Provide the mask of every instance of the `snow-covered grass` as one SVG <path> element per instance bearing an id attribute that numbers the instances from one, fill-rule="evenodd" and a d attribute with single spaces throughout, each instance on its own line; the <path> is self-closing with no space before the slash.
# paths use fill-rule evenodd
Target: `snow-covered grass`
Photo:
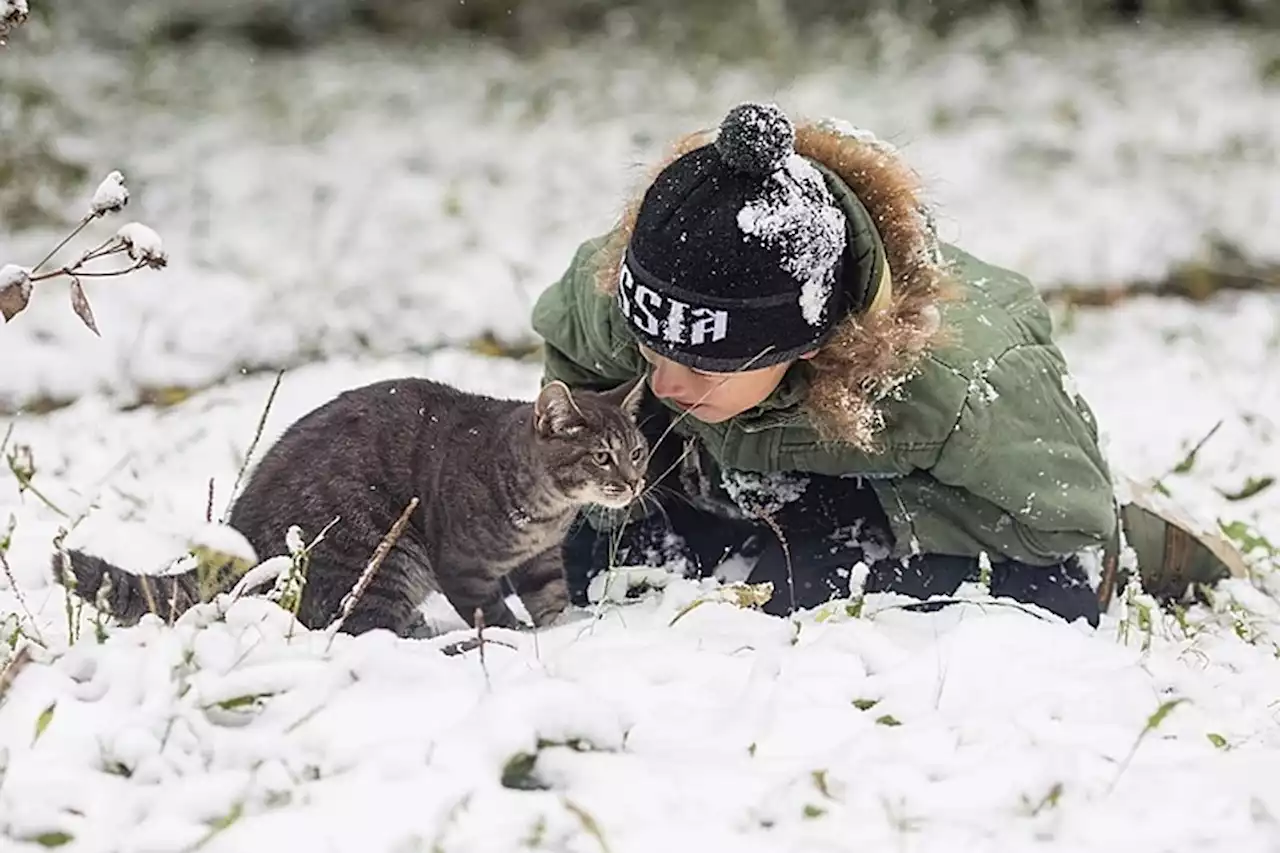
<path id="1" fill-rule="evenodd" d="M 1171 37 L 1032 57 L 1023 49 L 958 46 L 913 64 L 895 53 L 794 73 L 675 66 L 641 55 L 553 54 L 524 65 L 491 53 L 384 56 L 360 47 L 305 57 L 252 57 L 213 48 L 128 62 L 88 52 L 39 56 L 8 50 L 4 74 L 41 76 L 71 98 L 86 122 L 62 141 L 97 169 L 121 168 L 133 189 L 129 210 L 164 233 L 169 268 L 94 291 L 100 341 L 38 289 L 30 309 L 0 329 L 0 397 L 11 406 L 43 397 L 74 402 L 48 414 L 16 416 L 4 455 L 29 447 L 35 496 L 0 466 L 0 544 L 18 587 L 0 579 L 0 639 L 28 645 L 31 660 L 0 677 L 0 849 L 98 851 L 264 850 L 465 851 L 1220 850 L 1275 853 L 1280 823 L 1280 575 L 1261 558 L 1258 578 L 1222 584 L 1211 605 L 1165 614 L 1122 596 L 1096 633 L 990 601 L 910 614 L 886 595 L 780 620 L 718 601 L 678 614 L 711 588 L 679 580 L 637 602 L 606 606 L 539 634 L 487 631 L 484 648 L 450 653 L 462 630 L 428 641 L 312 634 L 260 598 L 200 607 L 177 622 L 98 630 L 90 607 L 71 622 L 48 570 L 53 538 L 93 505 L 66 541 L 142 571 L 163 565 L 208 535 L 209 480 L 220 516 L 276 377 L 264 368 L 287 365 L 259 450 L 295 418 L 345 388 L 396 375 L 426 375 L 492 395 L 531 397 L 538 363 L 480 356 L 462 346 L 483 331 L 526 340 L 529 302 L 567 263 L 577 241 L 608 226 L 620 194 L 674 132 L 712 123 L 739 98 L 769 96 L 808 112 L 840 114 L 893 139 L 935 184 L 945 230 L 973 250 L 1053 282 L 1099 284 L 1163 274 L 1217 232 L 1259 261 L 1275 261 L 1277 109 L 1255 72 L 1259 46 L 1210 34 L 1194 45 Z M 1200 305 L 1151 298 L 1057 318 L 1078 388 L 1096 408 L 1118 471 L 1161 484 L 1199 518 L 1280 544 L 1280 486 L 1257 488 L 1280 471 L 1280 297 L 1245 293 Z M 49 234 L 0 234 L 0 264 L 41 255 Z M 131 406 L 142 389 L 177 404 Z"/>
<path id="2" fill-rule="evenodd" d="M 678 580 L 643 601 L 577 614 L 577 620 L 535 635 L 488 630 L 485 655 L 442 651 L 464 636 L 456 616 L 437 616 L 437 625 L 458 630 L 430 641 L 325 636 L 291 626 L 286 613 L 257 599 L 193 611 L 171 629 L 156 621 L 98 638 L 89 607 L 69 651 L 62 591 L 46 578 L 51 539 L 65 520 L 8 481 L 0 502 L 19 519 L 9 556 L 35 628 L 9 590 L 0 591 L 0 612 L 48 645 L 14 682 L 0 711 L 0 743 L 8 762 L 0 794 L 0 831 L 24 850 L 70 838 L 67 849 L 141 851 L 289 849 L 434 850 L 841 850 L 846 849 L 1271 850 L 1280 803 L 1273 772 L 1280 738 L 1280 606 L 1275 575 L 1219 588 L 1213 605 L 1168 615 L 1119 601 L 1096 633 L 996 603 L 911 615 L 892 596 L 870 597 L 856 616 L 840 603 L 789 622 L 713 602 L 675 616 L 708 589 Z M 1245 416 L 1275 419 L 1280 399 L 1252 367 L 1263 351 L 1232 335 L 1261 303 L 1191 312 L 1158 302 L 1079 316 L 1069 338 L 1081 391 L 1098 401 L 1116 455 L 1157 476 L 1173 465 L 1213 415 L 1234 419 L 1168 487 L 1205 516 L 1252 517 L 1277 541 L 1277 498 L 1269 489 L 1236 506 L 1211 490 L 1280 466 L 1273 436 L 1247 430 Z M 99 507 L 67 540 L 134 567 L 154 568 L 177 556 L 203 527 L 211 476 L 218 517 L 274 380 L 261 375 L 198 394 L 177 407 L 120 412 L 96 395 L 47 416 L 20 419 L 10 440 L 30 444 L 41 494 L 73 516 L 95 496 Z M 445 349 L 425 358 L 320 363 L 285 374 L 263 433 L 264 447 L 289 421 L 343 388 L 398 374 L 428 375 L 485 393 L 529 397 L 537 385 L 538 366 Z"/>

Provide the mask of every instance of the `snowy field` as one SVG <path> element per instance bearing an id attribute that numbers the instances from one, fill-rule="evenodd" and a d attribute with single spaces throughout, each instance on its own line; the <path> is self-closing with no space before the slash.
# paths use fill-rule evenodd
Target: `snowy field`
<path id="1" fill-rule="evenodd" d="M 743 851 L 1280 851 L 1280 575 L 1265 543 L 1252 550 L 1257 577 L 1221 585 L 1212 604 L 1169 615 L 1119 600 L 1096 633 L 980 599 L 933 614 L 904 613 L 892 596 L 870 596 L 855 618 L 841 604 L 785 621 L 716 601 L 676 616 L 713 588 L 679 580 L 639 601 L 599 608 L 539 634 L 490 631 L 485 653 L 443 654 L 465 631 L 419 641 L 307 633 L 265 601 L 216 602 L 178 620 L 99 632 L 88 607 L 69 632 L 63 594 L 46 577 L 52 539 L 67 520 L 0 471 L 0 524 L 16 519 L 6 556 L 21 595 L 0 579 L 4 640 L 36 642 L 0 702 L 0 851 L 177 851 Z M 738 99 L 770 97 L 797 111 L 848 117 L 895 141 L 933 184 L 946 236 L 1044 282 L 1095 285 L 1158 277 L 1223 239 L 1259 262 L 1280 262 L 1280 93 L 1259 80 L 1260 45 L 1214 34 L 1191 46 L 1170 39 L 1063 47 L 1046 60 L 1002 47 L 963 45 L 926 57 L 917 48 L 806 71 L 681 69 L 655 57 L 554 54 L 524 65 L 488 52 L 401 57 L 356 47 L 303 58 L 253 58 L 218 48 L 128 61 L 83 50 L 0 53 L 4 79 L 42 79 L 68 99 L 64 146 L 100 170 L 124 170 L 134 194 L 127 212 L 165 235 L 170 268 L 87 285 L 103 337 L 93 337 L 68 310 L 64 287 L 42 288 L 31 309 L 0 330 L 0 405 L 61 408 L 13 417 L 8 447 L 30 446 L 39 493 L 70 517 L 94 507 L 67 540 L 135 568 L 154 568 L 181 554 L 205 518 L 210 478 L 220 514 L 279 368 L 288 367 L 266 425 L 264 446 L 295 418 L 343 389 L 380 378 L 420 374 L 490 394 L 531 397 L 538 363 L 475 353 L 477 336 L 529 343 L 528 305 L 567 263 L 578 240 L 608 228 L 618 199 L 672 133 L 711 123 Z M 1280 437 L 1280 298 L 1252 293 L 1196 305 L 1152 298 L 1061 315 L 1058 328 L 1081 390 L 1096 408 L 1117 470 L 1162 485 L 1200 520 L 1280 542 Z M 50 233 L 9 234 L 0 226 L 0 263 L 32 263 L 50 243 Z"/>

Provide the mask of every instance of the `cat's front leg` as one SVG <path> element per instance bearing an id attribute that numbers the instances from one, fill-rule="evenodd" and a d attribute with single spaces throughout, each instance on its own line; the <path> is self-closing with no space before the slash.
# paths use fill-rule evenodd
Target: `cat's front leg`
<path id="1" fill-rule="evenodd" d="M 475 611 L 480 610 L 485 626 L 518 629 L 523 626 L 507 605 L 500 579 L 493 579 L 482 568 L 468 571 L 455 570 L 437 579 L 441 590 L 465 622 L 473 628 L 476 624 Z"/>
<path id="2" fill-rule="evenodd" d="M 551 622 L 569 606 L 569 598 L 561 547 L 558 542 L 555 546 L 522 564 L 510 573 L 509 578 L 512 587 L 523 603 L 535 626 L 543 626 Z"/>

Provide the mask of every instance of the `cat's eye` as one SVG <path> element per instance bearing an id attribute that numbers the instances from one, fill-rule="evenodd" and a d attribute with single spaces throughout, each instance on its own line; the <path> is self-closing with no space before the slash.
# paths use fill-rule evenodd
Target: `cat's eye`
<path id="1" fill-rule="evenodd" d="M 610 462 L 612 458 L 612 454 L 608 451 L 597 451 L 592 454 L 592 459 L 594 463 L 602 467 L 607 466 Z"/>
<path id="2" fill-rule="evenodd" d="M 640 447 L 637 447 L 632 450 L 630 457 L 631 461 L 638 464 L 643 458 L 645 454 L 644 448 Z"/>

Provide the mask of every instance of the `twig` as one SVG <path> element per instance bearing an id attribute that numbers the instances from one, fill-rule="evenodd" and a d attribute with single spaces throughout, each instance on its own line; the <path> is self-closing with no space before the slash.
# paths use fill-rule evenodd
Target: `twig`
<path id="1" fill-rule="evenodd" d="M 485 624 L 484 616 L 482 608 L 477 607 L 474 612 L 474 622 L 477 635 L 477 639 L 479 654 L 479 661 L 485 680 L 486 686 L 486 690 L 491 691 L 492 687 L 486 659 L 484 630 Z"/>
<path id="2" fill-rule="evenodd" d="M 64 604 L 68 630 L 68 636 L 73 643 L 76 638 L 75 626 L 77 621 L 73 607 L 73 597 L 78 585 L 72 566 L 69 553 L 65 546 L 65 540 L 71 531 L 61 527 L 51 542 L 58 557 L 62 576 L 62 585 L 64 592 Z"/>
<path id="3" fill-rule="evenodd" d="M 4 667 L 0 672 L 0 702 L 3 702 L 7 692 L 18 675 L 26 665 L 30 663 L 32 659 L 29 645 L 24 645 L 9 659 Z"/>
<path id="4" fill-rule="evenodd" d="M 786 574 L 790 599 L 788 615 L 793 615 L 796 610 L 796 600 L 793 565 L 788 542 L 781 528 L 772 517 L 762 512 L 758 512 L 754 514 L 763 522 L 768 525 L 777 537 L 783 552 L 786 568 Z"/>
<path id="5" fill-rule="evenodd" d="M 128 247 L 120 240 L 118 236 L 113 235 L 94 248 L 84 252 L 79 261 L 79 264 L 127 251 Z"/>
<path id="6" fill-rule="evenodd" d="M 602 853 L 610 853 L 610 848 L 604 836 L 598 821 L 585 809 L 572 801 L 566 796 L 562 796 L 562 803 L 565 808 L 578 819 L 584 831 L 592 837 L 598 844 Z"/>
<path id="7" fill-rule="evenodd" d="M 84 262 L 83 259 L 76 264 L 52 270 L 43 274 L 30 276 L 29 280 L 33 283 L 64 276 L 97 278 L 118 277 L 137 271 L 148 265 L 146 261 L 141 260 L 129 267 L 117 270 L 95 271 L 87 271 L 79 269 L 79 264 Z"/>
<path id="8" fill-rule="evenodd" d="M 29 491 L 46 506 L 60 516 L 69 519 L 70 515 L 55 504 L 37 488 L 32 483 L 35 471 L 34 463 L 30 461 L 30 446 L 18 444 L 12 453 L 6 455 L 6 461 L 9 469 L 17 481 L 20 494 L 25 491 Z M 19 468 L 19 454 L 25 448 L 27 452 L 27 461 L 30 466 L 24 469 Z"/>
<path id="9" fill-rule="evenodd" d="M 476 638 L 467 638 L 439 647 L 440 652 L 447 656 L 457 656 L 478 648 L 482 645 Z M 488 645 L 497 645 L 517 651 L 518 646 L 504 641 L 486 638 L 482 641 Z M 534 636 L 536 642 L 536 632 Z"/>
<path id="10" fill-rule="evenodd" d="M 1172 475 L 1186 473 L 1194 466 L 1199 453 L 1225 423 L 1225 419 L 1220 419 L 1179 461 L 1153 483 L 1153 487 L 1158 490 L 1163 488 L 1163 481 Z"/>
<path id="11" fill-rule="evenodd" d="M 209 477 L 207 492 L 206 514 L 205 512 L 206 523 L 212 523 L 214 499 L 215 481 L 213 477 Z"/>
<path id="12" fill-rule="evenodd" d="M 991 607 L 1001 607 L 1016 610 L 1043 621 L 1054 621 L 1062 617 L 1048 616 L 1016 601 L 999 599 L 994 597 L 986 598 L 965 598 L 953 596 L 934 596 L 930 598 L 906 603 L 885 605 L 863 614 L 864 618 L 870 619 L 882 613 L 898 610 L 914 612 L 927 612 L 932 609 L 959 604 L 969 604 L 980 608 Z"/>
<path id="13" fill-rule="evenodd" d="M 79 223 L 71 233 L 60 242 L 43 258 L 32 268 L 31 273 L 34 281 L 34 274 L 46 263 L 73 239 L 90 223 L 100 216 L 96 213 L 91 213 L 83 217 Z"/>
<path id="14" fill-rule="evenodd" d="M 172 583 L 172 591 L 169 600 L 169 611 L 166 623 L 171 628 L 179 616 L 177 605 L 180 589 L 180 585 L 175 576 Z"/>
<path id="15" fill-rule="evenodd" d="M 160 616 L 154 593 L 152 587 L 150 577 L 146 575 L 138 575 L 139 586 L 142 591 L 148 607 L 148 612 L 158 617 Z"/>
<path id="16" fill-rule="evenodd" d="M 370 584 L 381 565 L 407 526 L 413 513 L 419 505 L 419 498 L 415 496 L 411 499 L 389 531 L 379 543 L 366 567 L 354 586 L 341 601 L 338 616 L 326 629 L 331 634 L 330 645 L 334 636 L 338 632 Z"/>
<path id="17" fill-rule="evenodd" d="M 19 588 L 4 550 L 0 550 L 0 564 L 19 603 L 36 632 L 37 638 L 42 645 L 46 644 L 35 618 L 28 605 L 23 594 Z"/>
<path id="18" fill-rule="evenodd" d="M 234 482 L 222 520 L 225 523 L 229 517 L 244 476 L 251 462 L 254 453 L 263 433 L 267 419 L 285 371 L 280 369 L 277 373 L 272 387 L 260 416 L 253 438 Z"/>

